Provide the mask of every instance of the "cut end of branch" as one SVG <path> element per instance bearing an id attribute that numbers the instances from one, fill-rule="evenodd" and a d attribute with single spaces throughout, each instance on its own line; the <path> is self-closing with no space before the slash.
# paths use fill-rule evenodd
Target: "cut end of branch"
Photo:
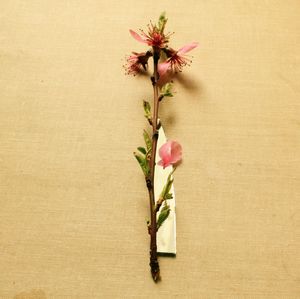
<path id="1" fill-rule="evenodd" d="M 152 277 L 155 283 L 156 283 L 161 280 L 160 275 L 159 273 L 153 273 L 152 271 Z"/>
<path id="2" fill-rule="evenodd" d="M 161 281 L 160 272 L 158 261 L 151 261 L 150 264 L 151 270 L 151 274 L 154 281 L 156 284 L 160 279 Z"/>

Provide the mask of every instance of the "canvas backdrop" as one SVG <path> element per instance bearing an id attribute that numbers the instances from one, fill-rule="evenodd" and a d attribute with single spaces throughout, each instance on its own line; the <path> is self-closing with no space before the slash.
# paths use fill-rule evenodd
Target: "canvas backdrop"
<path id="1" fill-rule="evenodd" d="M 300 53 L 300 2 L 296 0 L 161 1 L 45 0 L 0 0 L 0 223 L 0 299 L 171 298 L 253 298 L 257 299 L 300 298 Z M 149 238 L 147 234 L 148 198 L 142 174 L 132 154 L 136 147 L 143 144 L 142 130 L 148 127 L 142 112 L 142 99 L 152 99 L 152 85 L 145 77 L 126 77 L 122 68 L 125 54 L 146 49 L 129 35 L 128 29 L 144 28 L 150 20 L 155 21 L 163 9 L 169 18 L 167 29 L 175 32 L 171 43 L 175 49 L 191 41 L 199 41 L 199 47 L 193 51 L 193 63 L 175 82 L 177 92 L 175 97 L 162 102 L 160 115 L 168 138 L 181 141 L 185 159 L 174 175 L 177 205 L 177 258 L 160 258 L 162 281 L 155 286 L 150 276 L 148 262 Z"/>

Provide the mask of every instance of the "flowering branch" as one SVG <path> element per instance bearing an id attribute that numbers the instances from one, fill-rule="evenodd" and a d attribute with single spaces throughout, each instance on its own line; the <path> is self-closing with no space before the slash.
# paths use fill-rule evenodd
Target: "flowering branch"
<path id="1" fill-rule="evenodd" d="M 150 207 L 151 223 L 149 231 L 151 237 L 150 246 L 150 261 L 151 273 L 154 281 L 158 281 L 160 273 L 158 260 L 157 259 L 157 245 L 156 238 L 157 234 L 156 211 L 155 207 L 154 188 L 155 162 L 156 151 L 158 138 L 159 135 L 158 130 L 158 111 L 159 107 L 158 88 L 158 81 L 159 77 L 158 72 L 158 62 L 160 55 L 160 48 L 153 46 L 153 62 L 154 68 L 153 75 L 151 79 L 153 86 L 154 97 L 153 100 L 154 109 L 152 121 L 152 148 L 151 157 L 149 162 L 150 166 L 150 177 L 146 178 L 147 185 L 149 193 L 150 203 Z"/>
<path id="2" fill-rule="evenodd" d="M 148 25 L 148 33 L 140 29 L 140 34 L 130 29 L 131 36 L 138 41 L 151 47 L 145 52 L 140 53 L 134 52 L 127 58 L 125 68 L 126 74 L 135 75 L 147 71 L 149 57 L 153 58 L 153 73 L 150 77 L 153 88 L 153 113 L 151 113 L 151 106 L 148 101 L 143 101 L 143 104 L 145 116 L 152 128 L 152 137 L 145 130 L 143 135 L 145 141 L 146 147 L 138 147 L 138 152 L 133 152 L 136 158 L 141 167 L 144 174 L 149 195 L 149 200 L 151 221 L 148 225 L 148 231 L 150 235 L 150 267 L 153 280 L 156 282 L 160 279 L 160 271 L 157 254 L 157 231 L 168 217 L 170 213 L 170 208 L 167 201 L 173 198 L 172 193 L 170 192 L 173 182 L 172 175 L 177 167 L 169 174 L 167 181 L 157 201 L 155 201 L 154 184 L 157 146 L 159 134 L 159 129 L 161 125 L 158 114 L 160 102 L 166 97 L 172 97 L 172 85 L 170 81 L 171 77 L 178 72 L 181 72 L 183 67 L 190 64 L 191 60 L 185 54 L 199 45 L 194 42 L 186 45 L 177 51 L 168 46 L 171 33 L 165 34 L 164 31 L 167 20 L 164 13 L 160 17 L 158 23 Z M 168 141 L 159 149 L 159 153 L 161 160 L 157 163 L 164 168 L 170 166 L 175 166 L 181 161 L 182 151 L 181 145 L 175 141 Z"/>

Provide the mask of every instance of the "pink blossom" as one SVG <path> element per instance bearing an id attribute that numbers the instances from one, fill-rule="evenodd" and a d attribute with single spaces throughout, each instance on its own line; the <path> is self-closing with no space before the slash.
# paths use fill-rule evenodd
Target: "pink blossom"
<path id="1" fill-rule="evenodd" d="M 181 161 L 182 157 L 182 148 L 180 144 L 178 142 L 170 140 L 171 141 L 168 141 L 160 147 L 159 151 L 159 155 L 161 159 L 158 163 L 158 165 L 163 166 L 163 168 L 170 166 L 168 165 L 173 165 Z"/>
<path id="2" fill-rule="evenodd" d="M 183 67 L 190 64 L 192 61 L 185 54 L 189 52 L 198 46 L 198 42 L 193 42 L 184 46 L 177 51 L 171 48 L 168 48 L 164 49 L 164 51 L 168 57 L 166 61 L 162 63 L 159 64 L 158 69 L 160 76 L 162 77 L 166 75 L 168 71 L 173 71 L 174 73 L 179 72 L 181 72 Z"/>
<path id="3" fill-rule="evenodd" d="M 142 43 L 144 43 L 148 45 L 153 47 L 162 48 L 166 47 L 167 43 L 168 43 L 170 34 L 165 35 L 165 34 L 160 31 L 157 27 L 152 24 L 148 26 L 148 32 L 146 33 L 142 30 L 140 30 L 141 34 L 139 34 L 136 32 L 130 29 L 129 31 L 133 38 Z"/>
<path id="4" fill-rule="evenodd" d="M 126 58 L 126 64 L 124 65 L 125 71 L 126 69 L 126 74 L 131 75 L 135 75 L 142 71 L 142 69 L 146 70 L 147 68 L 148 60 L 151 55 L 152 57 L 152 53 L 150 52 L 144 52 L 140 53 L 132 52 L 133 55 L 130 55 L 130 56 Z"/>

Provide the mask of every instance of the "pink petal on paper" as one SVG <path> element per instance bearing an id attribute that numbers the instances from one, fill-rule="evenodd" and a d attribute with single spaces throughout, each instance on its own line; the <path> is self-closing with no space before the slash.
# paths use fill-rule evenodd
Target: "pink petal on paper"
<path id="1" fill-rule="evenodd" d="M 171 152 L 171 163 L 174 164 L 178 162 L 182 159 L 182 149 L 181 145 L 177 142 L 176 141 L 172 141 Z"/>
<path id="2" fill-rule="evenodd" d="M 170 140 L 161 146 L 159 150 L 159 155 L 161 158 L 161 159 L 158 163 L 159 166 L 160 164 L 164 168 L 170 165 L 173 165 L 180 161 L 182 158 L 182 148 L 180 144 L 178 142 Z"/>
<path id="3" fill-rule="evenodd" d="M 159 156 L 163 159 L 164 159 L 170 156 L 171 152 L 171 144 L 172 142 L 170 141 L 168 141 L 162 145 L 159 150 Z"/>
<path id="4" fill-rule="evenodd" d="M 198 43 L 196 42 L 192 42 L 184 46 L 177 51 L 177 54 L 180 55 L 184 54 L 190 51 L 198 46 Z"/>
<path id="5" fill-rule="evenodd" d="M 164 164 L 163 160 L 160 160 L 157 164 L 164 167 Z"/>
<path id="6" fill-rule="evenodd" d="M 139 34 L 134 31 L 130 29 L 129 31 L 132 37 L 138 41 L 143 43 L 147 43 L 148 42 L 144 40 Z"/>

